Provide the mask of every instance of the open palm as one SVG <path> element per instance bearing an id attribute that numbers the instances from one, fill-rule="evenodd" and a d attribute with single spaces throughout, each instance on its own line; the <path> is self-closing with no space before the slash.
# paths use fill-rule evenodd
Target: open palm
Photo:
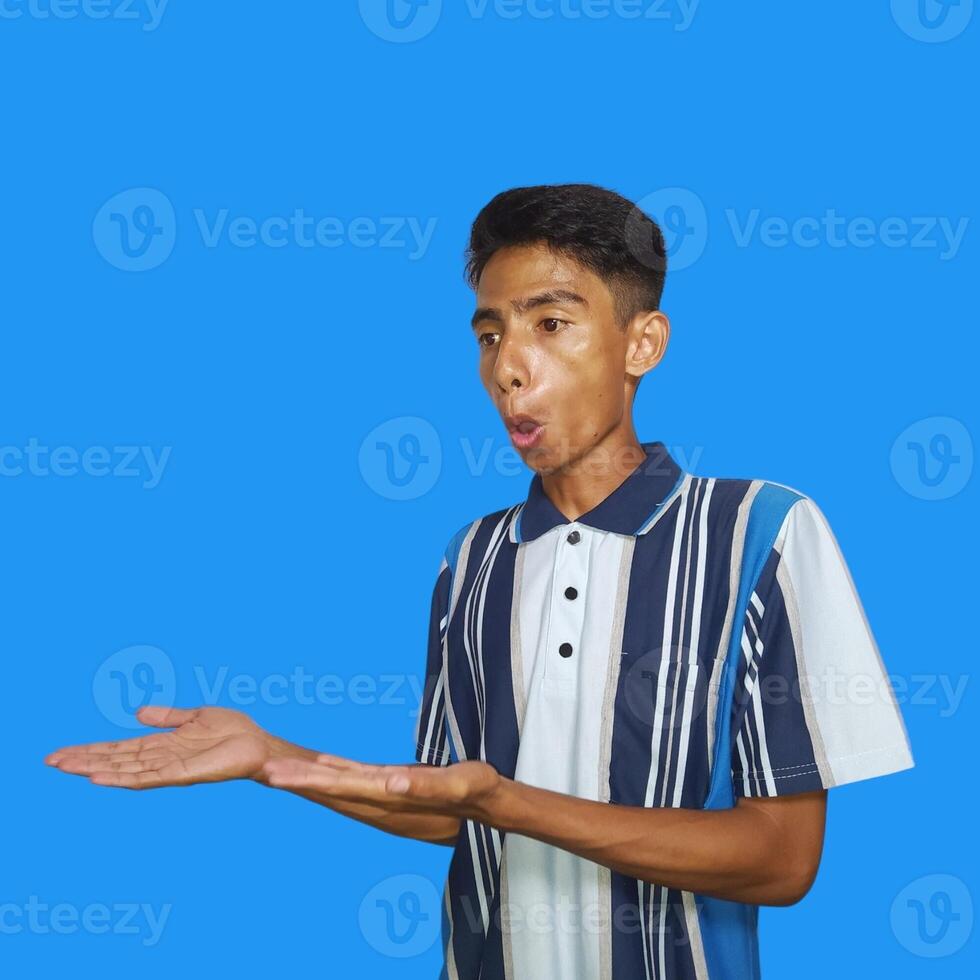
<path id="1" fill-rule="evenodd" d="M 45 758 L 45 762 L 65 772 L 87 776 L 94 784 L 140 789 L 187 785 L 252 777 L 257 774 L 268 757 L 268 749 L 264 731 L 241 712 L 215 707 L 184 709 L 147 706 L 137 711 L 137 718 L 145 725 L 175 730 L 119 741 L 90 743 L 57 749 Z"/>

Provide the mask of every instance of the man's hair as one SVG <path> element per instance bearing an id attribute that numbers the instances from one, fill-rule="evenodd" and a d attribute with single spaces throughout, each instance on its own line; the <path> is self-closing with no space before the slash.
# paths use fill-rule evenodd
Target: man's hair
<path id="1" fill-rule="evenodd" d="M 473 224 L 466 254 L 466 279 L 475 291 L 487 263 L 500 248 L 543 243 L 556 253 L 575 260 L 604 280 L 614 299 L 617 316 L 623 329 L 636 314 L 659 309 L 666 271 L 666 255 L 663 236 L 657 224 L 629 200 L 610 190 L 590 184 L 563 184 L 514 188 L 498 194 L 480 211 Z"/>

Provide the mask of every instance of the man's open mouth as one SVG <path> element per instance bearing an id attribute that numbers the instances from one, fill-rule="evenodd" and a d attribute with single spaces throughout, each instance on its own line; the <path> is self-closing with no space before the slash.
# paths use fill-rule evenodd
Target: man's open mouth
<path id="1" fill-rule="evenodd" d="M 506 422 L 512 441 L 517 448 L 522 449 L 529 448 L 539 441 L 544 429 L 544 425 L 533 417 L 525 415 L 515 415 L 506 417 Z"/>

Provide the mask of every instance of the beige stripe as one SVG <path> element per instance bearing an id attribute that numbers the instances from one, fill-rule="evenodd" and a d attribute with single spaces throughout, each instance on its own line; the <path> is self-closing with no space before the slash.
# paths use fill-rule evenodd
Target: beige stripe
<path id="1" fill-rule="evenodd" d="M 764 481 L 753 480 L 739 507 L 733 531 L 730 567 L 729 596 L 724 625 L 720 636 L 718 650 L 712 670 L 712 681 L 708 691 L 707 716 L 707 742 L 709 782 L 712 774 L 715 731 L 715 721 L 720 684 L 715 682 L 716 675 L 723 670 L 725 657 L 729 648 L 739 584 L 748 518 L 755 497 L 764 485 Z"/>
<path id="2" fill-rule="evenodd" d="M 443 662 L 444 694 L 447 719 L 453 743 L 456 748 L 458 761 L 466 760 L 466 753 L 451 699 L 448 670 L 448 638 L 449 634 L 448 623 L 452 621 L 452 616 L 458 600 L 467 569 L 472 542 L 480 521 L 476 521 L 470 527 L 465 537 L 458 556 L 456 570 L 452 577 L 452 585 L 450 601 L 450 610 L 445 634 L 443 640 Z"/>
<path id="3" fill-rule="evenodd" d="M 449 620 L 451 621 L 462 586 L 469 558 L 470 549 L 477 530 L 482 519 L 471 524 L 465 536 L 457 558 L 456 570 L 452 577 L 452 587 L 449 608 Z"/>
<path id="4" fill-rule="evenodd" d="M 822 784 L 828 787 L 832 782 L 832 772 L 827 760 L 823 740 L 813 706 L 813 698 L 803 657 L 801 629 L 796 595 L 788 571 L 781 561 L 777 566 L 776 577 L 783 594 L 785 608 L 792 638 L 795 660 L 800 686 L 800 700 L 814 755 L 814 759 L 821 777 Z"/>
<path id="5" fill-rule="evenodd" d="M 507 850 L 505 837 L 500 866 L 500 901 L 497 912 L 500 916 L 503 963 L 505 980 L 514 980 L 515 976 L 511 935 L 512 924 L 506 912 L 509 912 L 509 894 L 506 865 L 507 861 Z"/>
<path id="6" fill-rule="evenodd" d="M 601 711 L 598 786 L 598 802 L 610 803 L 609 771 L 610 767 L 614 709 L 622 658 L 622 645 L 631 568 L 637 538 L 624 535 L 616 586 L 615 599 L 611 622 L 610 643 L 606 681 Z M 611 898 L 611 873 L 608 867 L 597 865 L 597 889 L 599 921 L 597 930 L 599 942 L 599 980 L 612 980 L 612 923 L 610 914 Z"/>
<path id="7" fill-rule="evenodd" d="M 636 541 L 634 536 L 623 537 L 623 546 L 617 580 L 610 638 L 610 649 L 605 690 L 601 711 L 600 746 L 598 793 L 600 802 L 610 802 L 609 776 L 614 708 L 622 657 L 622 646 L 630 573 Z"/>
<path id="8" fill-rule="evenodd" d="M 682 895 L 689 939 L 691 947 L 691 952 L 697 980 L 708 980 L 708 973 L 698 914 L 694 894 L 684 891 Z"/>
<path id="9" fill-rule="evenodd" d="M 449 891 L 448 876 L 444 888 L 444 902 L 450 925 L 448 941 L 446 948 L 445 955 L 447 974 L 450 980 L 459 980 L 459 974 L 455 959 L 453 945 L 454 925 L 451 911 Z"/>
<path id="10" fill-rule="evenodd" d="M 526 712 L 527 697 L 525 688 L 520 625 L 520 609 L 524 564 L 526 551 L 524 545 L 518 544 L 514 567 L 514 580 L 512 596 L 510 631 L 511 673 L 516 717 L 519 738 L 522 732 L 524 719 Z"/>

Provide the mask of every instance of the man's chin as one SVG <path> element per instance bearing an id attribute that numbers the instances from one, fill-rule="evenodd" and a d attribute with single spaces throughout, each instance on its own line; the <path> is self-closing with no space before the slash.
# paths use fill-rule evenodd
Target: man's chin
<path id="1" fill-rule="evenodd" d="M 539 445 L 526 449 L 516 449 L 525 465 L 534 472 L 544 476 L 558 468 L 554 451 L 546 445 Z"/>
<path id="2" fill-rule="evenodd" d="M 523 451 L 519 451 L 522 459 L 527 467 L 542 477 L 551 475 L 560 471 L 569 461 L 567 454 L 563 454 L 558 447 L 552 446 L 544 443 Z"/>

